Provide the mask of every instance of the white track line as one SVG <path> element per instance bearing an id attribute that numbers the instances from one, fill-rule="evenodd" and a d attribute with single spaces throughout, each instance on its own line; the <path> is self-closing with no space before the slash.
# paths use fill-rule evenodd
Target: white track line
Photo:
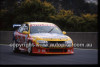
<path id="1" fill-rule="evenodd" d="M 89 49 L 79 48 L 75 48 L 73 49 L 85 50 L 99 50 L 97 49 Z"/>
<path id="2" fill-rule="evenodd" d="M 1 45 L 8 46 L 8 44 L 0 44 Z"/>

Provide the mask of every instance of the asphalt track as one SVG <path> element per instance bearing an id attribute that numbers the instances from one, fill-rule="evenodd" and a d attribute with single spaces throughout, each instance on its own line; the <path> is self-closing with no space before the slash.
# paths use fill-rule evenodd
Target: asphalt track
<path id="1" fill-rule="evenodd" d="M 98 64 L 98 50 L 96 49 L 74 49 L 74 52 L 76 52 L 72 55 L 35 55 L 31 56 L 24 52 L 18 53 L 14 53 L 12 52 L 12 48 L 9 46 L 4 45 L 0 45 L 0 65 L 10 65 L 8 64 L 13 65 L 18 65 L 16 64 L 23 65 L 36 65 L 34 64 L 39 65 L 43 65 L 41 64 L 46 65 L 50 64 L 49 65 L 51 64 L 54 65 L 54 64 L 59 65 L 71 65 L 76 64 L 74 65 L 79 64 Z"/>

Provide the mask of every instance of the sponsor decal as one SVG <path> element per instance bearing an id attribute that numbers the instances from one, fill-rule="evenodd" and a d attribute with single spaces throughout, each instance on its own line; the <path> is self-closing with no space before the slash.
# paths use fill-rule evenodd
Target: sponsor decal
<path id="1" fill-rule="evenodd" d="M 55 26 L 57 25 L 49 24 L 30 24 L 30 26 Z"/>

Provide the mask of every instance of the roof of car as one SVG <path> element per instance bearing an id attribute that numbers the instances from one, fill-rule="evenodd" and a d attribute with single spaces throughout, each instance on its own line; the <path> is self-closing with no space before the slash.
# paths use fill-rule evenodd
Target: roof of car
<path id="1" fill-rule="evenodd" d="M 31 24 L 52 24 L 54 23 L 46 22 L 26 22 L 24 23 Z"/>

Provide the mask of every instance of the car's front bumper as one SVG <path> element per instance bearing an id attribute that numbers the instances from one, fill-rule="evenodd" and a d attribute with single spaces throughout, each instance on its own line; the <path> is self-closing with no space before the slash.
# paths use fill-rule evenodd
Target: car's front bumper
<path id="1" fill-rule="evenodd" d="M 32 47 L 32 53 L 41 54 L 73 54 L 74 52 L 73 47 L 71 48 L 46 48 L 36 47 Z"/>

